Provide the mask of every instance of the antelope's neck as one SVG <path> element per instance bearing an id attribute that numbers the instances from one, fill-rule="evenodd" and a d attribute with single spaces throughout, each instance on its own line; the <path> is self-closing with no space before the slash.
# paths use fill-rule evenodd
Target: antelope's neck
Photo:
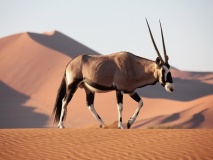
<path id="1" fill-rule="evenodd" d="M 143 68 L 143 73 L 141 73 L 142 78 L 141 76 L 141 78 L 144 82 L 145 83 L 148 85 L 148 84 L 152 84 L 156 82 L 158 78 L 156 77 L 158 77 L 156 65 L 154 61 L 145 61 L 144 63 L 143 61 L 143 66 L 144 70 Z"/>

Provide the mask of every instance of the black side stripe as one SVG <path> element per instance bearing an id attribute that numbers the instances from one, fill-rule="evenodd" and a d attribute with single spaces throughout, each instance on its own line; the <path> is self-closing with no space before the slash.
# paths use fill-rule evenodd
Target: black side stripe
<path id="1" fill-rule="evenodd" d="M 95 88 L 102 91 L 109 91 L 117 89 L 113 86 L 113 85 L 109 87 L 105 86 L 95 83 L 90 80 L 86 78 L 85 77 L 83 81 L 94 88 Z"/>

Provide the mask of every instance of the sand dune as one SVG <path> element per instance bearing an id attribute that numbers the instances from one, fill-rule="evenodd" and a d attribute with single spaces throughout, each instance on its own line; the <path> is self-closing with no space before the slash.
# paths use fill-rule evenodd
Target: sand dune
<path id="1" fill-rule="evenodd" d="M 181 71 L 176 69 L 172 69 L 173 75 L 173 77 L 182 79 L 183 80 L 199 80 L 205 83 L 210 84 L 212 85 L 213 83 L 213 73 L 211 72 L 193 72 Z"/>
<path id="2" fill-rule="evenodd" d="M 0 121 L 0 128 L 28 127 L 55 127 L 51 119 L 51 115 L 58 87 L 62 78 L 66 64 L 74 57 L 80 54 L 98 54 L 98 53 L 61 33 L 56 30 L 50 34 L 24 33 L 13 35 L 0 39 L 0 95 Z M 136 128 L 142 128 L 153 127 L 161 125 L 172 126 L 176 125 L 182 128 L 213 128 L 212 118 L 213 102 L 212 104 L 213 88 L 213 73 L 191 72 L 180 71 L 174 68 L 172 72 L 176 89 L 172 95 L 168 93 L 159 85 L 146 87 L 138 90 L 138 92 L 143 99 L 144 105 L 135 124 L 131 127 Z M 85 96 L 83 89 L 79 89 L 68 107 L 68 113 L 65 125 L 73 128 L 92 127 L 96 127 L 98 124 L 86 107 Z M 112 92 L 104 94 L 96 94 L 95 105 L 99 114 L 108 125 L 114 124 L 117 119 L 117 113 L 115 93 Z M 124 105 L 123 118 L 125 124 L 134 111 L 137 105 L 127 94 L 124 98 Z"/>
<path id="3" fill-rule="evenodd" d="M 47 34 L 40 34 L 28 32 L 28 35 L 35 41 L 47 47 L 60 52 L 61 53 L 65 54 L 71 57 L 75 57 L 79 55 L 80 54 L 99 54 L 99 53 L 82 44 L 71 38 L 58 31 L 52 31 L 51 33 Z"/>
<path id="4" fill-rule="evenodd" d="M 199 159 L 208 160 L 213 159 L 213 130 L 204 129 L 186 130 L 163 130 L 159 129 L 155 130 L 150 130 L 140 129 L 136 130 L 94 129 L 34 129 L 2 129 L 0 132 L 0 149 L 1 147 L 0 155 L 0 159 L 52 159 L 50 160 L 59 159 L 87 159 L 85 160 L 104 159 L 152 159 L 165 160 L 178 159 L 201 160 Z"/>
<path id="5" fill-rule="evenodd" d="M 159 109 L 156 108 L 158 107 L 154 107 L 150 108 L 145 106 L 144 108 L 144 112 L 141 112 L 139 120 L 135 124 L 133 128 L 141 128 L 158 127 L 162 126 L 166 127 L 189 128 L 212 128 L 212 119 L 210 115 L 212 114 L 213 108 L 213 95 L 209 96 L 208 96 L 188 102 L 165 101 L 166 104 L 162 103 L 159 107 Z M 146 101 L 148 103 L 152 100 L 150 99 Z M 155 112 L 153 112 L 153 108 L 155 109 Z"/>

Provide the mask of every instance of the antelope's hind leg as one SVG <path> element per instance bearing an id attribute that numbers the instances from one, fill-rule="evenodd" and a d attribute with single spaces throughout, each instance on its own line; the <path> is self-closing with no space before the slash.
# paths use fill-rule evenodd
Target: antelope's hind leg
<path id="1" fill-rule="evenodd" d="M 60 119 L 58 124 L 58 128 L 65 128 L 63 124 L 63 120 L 66 112 L 67 110 L 67 105 L 65 101 L 65 99 L 66 95 L 62 100 L 62 106 L 61 110 Z"/>
<path id="2" fill-rule="evenodd" d="M 102 128 L 105 128 L 106 127 L 100 116 L 98 115 L 94 107 L 94 96 L 95 94 L 94 93 L 90 91 L 85 87 L 84 90 L 85 88 L 86 96 L 87 106 L 90 111 L 96 119 L 100 124 L 101 129 Z"/>
<path id="3" fill-rule="evenodd" d="M 143 106 L 143 102 L 139 95 L 135 92 L 133 92 L 129 94 L 131 98 L 135 100 L 137 103 L 138 101 L 138 106 L 132 117 L 130 118 L 127 124 L 127 128 L 129 129 L 136 119 L 139 113 L 142 106 Z"/>
<path id="4" fill-rule="evenodd" d="M 78 85 L 81 80 L 75 80 L 70 84 L 68 85 L 65 97 L 62 100 L 62 106 L 60 118 L 58 125 L 58 128 L 65 128 L 63 124 L 63 121 L 66 115 L 67 110 L 67 106 L 68 104 L 71 100 L 73 96 L 77 89 Z"/>

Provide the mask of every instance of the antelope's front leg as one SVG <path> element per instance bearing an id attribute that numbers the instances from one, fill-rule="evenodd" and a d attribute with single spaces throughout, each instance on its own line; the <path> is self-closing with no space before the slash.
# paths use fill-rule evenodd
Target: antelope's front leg
<path id="1" fill-rule="evenodd" d="M 121 91 L 116 91 L 117 104 L 118 114 L 118 127 L 119 129 L 123 129 L 122 118 L 123 104 L 123 92 Z"/>
<path id="2" fill-rule="evenodd" d="M 94 93 L 90 92 L 89 90 L 85 88 L 86 95 L 87 105 L 87 106 L 90 111 L 100 124 L 101 129 L 102 128 L 105 128 L 106 126 L 102 120 L 101 118 L 96 111 L 94 107 Z"/>
<path id="3" fill-rule="evenodd" d="M 139 95 L 135 92 L 133 92 L 129 94 L 131 98 L 135 100 L 137 103 L 138 101 L 138 106 L 132 117 L 130 118 L 127 124 L 127 128 L 129 129 L 136 119 L 139 113 L 142 106 L 143 106 L 143 102 Z"/>

